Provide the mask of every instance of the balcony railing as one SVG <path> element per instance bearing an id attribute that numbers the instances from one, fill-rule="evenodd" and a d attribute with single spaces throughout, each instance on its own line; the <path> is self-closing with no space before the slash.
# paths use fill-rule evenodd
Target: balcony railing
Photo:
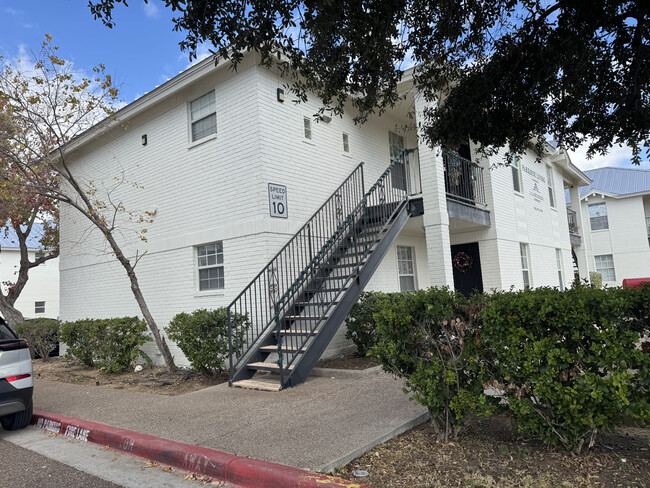
<path id="1" fill-rule="evenodd" d="M 445 187 L 447 198 L 474 206 L 486 206 L 483 173 L 483 168 L 452 151 L 442 149 L 445 175 Z"/>
<path id="2" fill-rule="evenodd" d="M 579 235 L 579 229 L 577 223 L 577 218 L 576 213 L 574 210 L 567 208 L 567 217 L 568 221 L 569 231 L 572 234 Z"/>
<path id="3" fill-rule="evenodd" d="M 646 217 L 646 225 L 648 237 L 650 240 L 650 217 Z"/>

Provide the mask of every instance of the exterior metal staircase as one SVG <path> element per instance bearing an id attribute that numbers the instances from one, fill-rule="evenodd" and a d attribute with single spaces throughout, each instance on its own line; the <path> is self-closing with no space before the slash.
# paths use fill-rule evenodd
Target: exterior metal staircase
<path id="1" fill-rule="evenodd" d="M 230 358 L 230 385 L 263 390 L 278 390 L 303 383 L 335 334 L 415 208 L 409 200 L 409 176 L 403 159 L 392 163 L 365 194 L 362 162 L 306 223 L 228 307 Z"/>

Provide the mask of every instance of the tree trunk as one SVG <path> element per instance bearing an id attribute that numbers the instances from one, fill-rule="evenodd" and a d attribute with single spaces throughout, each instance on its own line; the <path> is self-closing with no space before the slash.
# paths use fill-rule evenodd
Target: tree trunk
<path id="1" fill-rule="evenodd" d="M 110 232 L 104 232 L 104 233 L 116 256 L 125 269 L 129 278 L 132 292 L 141 311 L 144 319 L 148 326 L 153 336 L 158 349 L 163 357 L 166 366 L 169 372 L 177 372 L 177 367 L 165 340 L 161 335 L 158 327 L 153 317 L 150 312 L 141 289 L 133 266 L 130 261 L 126 258 Z"/>
<path id="2" fill-rule="evenodd" d="M 0 311 L 5 319 L 13 329 L 16 325 L 24 322 L 24 318 L 21 312 L 14 307 L 12 302 L 10 304 L 6 297 L 5 297 L 0 294 Z"/>

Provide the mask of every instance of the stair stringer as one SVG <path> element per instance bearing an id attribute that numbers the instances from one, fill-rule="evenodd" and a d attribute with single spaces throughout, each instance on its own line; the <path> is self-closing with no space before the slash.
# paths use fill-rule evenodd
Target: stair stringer
<path id="1" fill-rule="evenodd" d="M 284 377 L 282 388 L 297 386 L 305 381 L 349 313 L 391 246 L 407 222 L 410 216 L 410 205 L 405 201 L 393 220 L 390 227 L 368 258 L 365 264 L 360 268 L 359 273 L 350 286 L 340 298 L 339 302 L 332 311 L 328 319 L 321 324 L 320 330 L 306 351 L 296 363 L 292 372 Z"/>

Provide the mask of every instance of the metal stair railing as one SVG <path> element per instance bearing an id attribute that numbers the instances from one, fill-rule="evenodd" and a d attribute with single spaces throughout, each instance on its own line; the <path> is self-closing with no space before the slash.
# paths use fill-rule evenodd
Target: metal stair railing
<path id="1" fill-rule="evenodd" d="M 291 374 L 291 369 L 308 348 L 308 341 L 319 332 L 319 328 L 345 291 L 345 284 L 356 277 L 373 248 L 382 238 L 384 233 L 391 224 L 393 218 L 408 202 L 409 190 L 405 180 L 405 173 L 399 166 L 400 160 L 394 160 L 364 196 L 359 205 L 348 215 L 307 266 L 303 269 L 298 278 L 277 301 L 275 313 L 275 328 L 278 358 L 277 363 L 280 369 L 281 385 L 285 385 L 287 376 Z M 287 313 L 296 309 L 295 299 L 300 296 L 316 298 L 317 304 L 320 296 L 325 297 L 318 313 L 307 317 L 298 315 L 293 319 Z M 293 320 L 303 333 L 299 334 L 283 333 L 283 329 Z M 335 288 L 327 288 L 331 283 L 335 283 Z"/>
<path id="2" fill-rule="evenodd" d="M 360 163 L 346 179 L 331 195 L 326 201 L 271 260 L 227 308 L 229 339 L 229 364 L 231 381 L 236 370 L 244 364 L 249 354 L 254 351 L 276 320 L 277 304 L 284 290 L 288 290 L 312 263 L 316 255 L 326 244 L 337 231 L 349 215 L 359 206 L 364 194 L 363 163 Z"/>

